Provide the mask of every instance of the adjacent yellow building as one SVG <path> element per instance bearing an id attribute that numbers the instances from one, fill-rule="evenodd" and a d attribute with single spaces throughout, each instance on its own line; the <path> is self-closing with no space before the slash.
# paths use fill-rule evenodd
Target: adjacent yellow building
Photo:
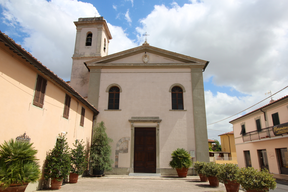
<path id="1" fill-rule="evenodd" d="M 88 147 L 90 144 L 93 121 L 98 113 L 98 111 L 70 86 L 51 71 L 44 66 L 29 53 L 7 36 L 0 32 L 0 87 L 1 91 L 0 96 L 0 144 L 13 138 L 24 139 L 29 140 L 38 151 L 37 158 L 41 167 L 43 166 L 47 152 L 54 147 L 59 134 L 66 134 L 70 148 L 76 139 L 81 140 L 82 138 Z M 29 185 L 25 191 L 36 191 L 38 184 Z M 41 181 L 39 187 L 42 188 Z"/>

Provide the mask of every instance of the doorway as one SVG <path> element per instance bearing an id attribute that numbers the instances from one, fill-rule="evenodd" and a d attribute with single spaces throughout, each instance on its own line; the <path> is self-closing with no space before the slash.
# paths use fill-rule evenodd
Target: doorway
<path id="1" fill-rule="evenodd" d="M 287 148 L 282 148 L 280 149 L 276 149 L 276 151 L 278 163 L 280 170 L 281 174 L 288 174 L 288 155 Z"/>
<path id="2" fill-rule="evenodd" d="M 134 172 L 137 173 L 156 173 L 156 128 L 135 128 L 134 145 Z"/>
<path id="3" fill-rule="evenodd" d="M 258 150 L 258 154 L 259 162 L 261 170 L 266 169 L 269 171 L 268 161 L 266 149 L 262 150 Z"/>

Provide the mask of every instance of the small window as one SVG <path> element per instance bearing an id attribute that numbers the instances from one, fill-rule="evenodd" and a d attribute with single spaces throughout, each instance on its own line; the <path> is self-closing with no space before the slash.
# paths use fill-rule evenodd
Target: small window
<path id="1" fill-rule="evenodd" d="M 280 124 L 279 117 L 278 113 L 273 113 L 275 114 L 272 114 L 273 125 L 275 126 Z"/>
<path id="2" fill-rule="evenodd" d="M 71 100 L 71 97 L 70 96 L 66 94 L 65 100 L 65 104 L 64 109 L 63 117 L 67 119 L 69 118 L 69 112 Z"/>
<path id="3" fill-rule="evenodd" d="M 251 160 L 250 151 L 244 151 L 244 155 L 246 167 L 252 167 Z"/>
<path id="4" fill-rule="evenodd" d="M 246 133 L 245 124 L 242 124 L 241 127 L 241 133 L 240 134 L 244 136 Z"/>
<path id="5" fill-rule="evenodd" d="M 82 106 L 81 113 L 80 126 L 84 126 L 85 110 L 84 106 L 83 108 Z"/>
<path id="6" fill-rule="evenodd" d="M 104 45 L 103 49 L 105 53 L 106 47 L 106 38 L 104 38 Z"/>
<path id="7" fill-rule="evenodd" d="M 257 131 L 260 132 L 261 132 L 262 128 L 261 126 L 261 122 L 260 119 L 257 119 L 256 122 Z"/>
<path id="8" fill-rule="evenodd" d="M 43 76 L 38 75 L 37 80 L 35 91 L 33 103 L 33 105 L 37 106 L 42 108 L 44 103 L 44 98 L 46 90 L 47 80 L 42 77 Z"/>
<path id="9" fill-rule="evenodd" d="M 92 33 L 88 33 L 86 39 L 86 46 L 91 46 L 92 44 Z"/>
<path id="10" fill-rule="evenodd" d="M 177 110 L 182 110 L 184 109 L 183 102 L 183 91 L 181 87 L 177 86 L 176 86 L 172 88 L 172 109 Z"/>
<path id="11" fill-rule="evenodd" d="M 120 89 L 118 87 L 114 86 L 109 89 L 109 94 L 108 109 L 119 109 L 119 103 L 120 93 Z"/>

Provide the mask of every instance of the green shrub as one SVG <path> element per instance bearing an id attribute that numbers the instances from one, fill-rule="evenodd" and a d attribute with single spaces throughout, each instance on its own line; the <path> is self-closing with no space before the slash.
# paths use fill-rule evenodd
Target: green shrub
<path id="1" fill-rule="evenodd" d="M 83 140 L 80 141 L 76 140 L 75 143 L 73 143 L 74 148 L 70 150 L 71 162 L 71 173 L 75 173 L 79 175 L 82 175 L 85 170 L 87 166 L 86 151 L 85 149 Z"/>
<path id="2" fill-rule="evenodd" d="M 172 159 L 169 164 L 173 168 L 181 169 L 183 168 L 187 168 L 191 167 L 192 163 L 190 155 L 186 150 L 182 148 L 178 148 L 177 150 L 173 151 L 171 155 L 172 155 Z"/>
<path id="3" fill-rule="evenodd" d="M 206 177 L 212 176 L 216 176 L 219 171 L 219 166 L 221 165 L 214 163 L 216 162 L 208 162 L 210 163 L 206 163 L 203 168 L 203 171 L 202 171 L 204 175 L 208 176 Z"/>
<path id="4" fill-rule="evenodd" d="M 93 135 L 91 148 L 90 153 L 91 162 L 93 170 L 102 170 L 104 171 L 111 170 L 113 161 L 110 157 L 111 155 L 111 146 L 108 144 L 113 140 L 109 138 L 108 137 L 106 133 L 106 127 L 104 126 L 104 122 L 102 121 L 95 127 L 93 127 Z"/>
<path id="5" fill-rule="evenodd" d="M 246 168 L 241 168 L 239 172 L 236 175 L 237 180 L 241 185 L 244 189 L 260 190 L 264 190 L 269 191 L 269 189 L 275 189 L 276 187 L 276 182 L 274 177 L 273 179 L 273 175 L 269 173 L 270 172 L 266 169 L 259 171 L 255 169 L 252 167 L 248 167 Z"/>
<path id="6" fill-rule="evenodd" d="M 68 176 L 70 172 L 70 157 L 68 144 L 65 135 L 59 135 L 56 144 L 53 149 L 54 150 L 50 151 L 46 157 L 46 164 L 44 170 L 44 176 L 47 181 L 50 178 L 56 179 L 56 180 L 60 181 Z"/>
<path id="7" fill-rule="evenodd" d="M 238 165 L 229 163 L 230 164 L 223 164 L 219 165 L 219 167 L 218 174 L 216 175 L 219 181 L 224 182 L 222 183 L 227 183 L 227 181 L 235 181 L 236 179 L 236 175 L 239 171 Z"/>
<path id="8" fill-rule="evenodd" d="M 34 145 L 24 141 L 15 141 L 12 139 L 8 142 L 4 141 L 4 144 L 0 145 L 0 187 L 5 188 L 9 187 L 9 185 L 14 184 L 20 184 L 22 185 L 26 183 L 32 182 L 36 182 L 40 176 L 40 172 L 39 165 L 36 158 L 37 151 L 31 146 Z"/>
<path id="9" fill-rule="evenodd" d="M 194 167 L 195 171 L 197 171 L 198 174 L 203 174 L 203 169 L 206 163 L 207 165 L 207 162 L 200 162 L 198 161 L 194 163 Z"/>

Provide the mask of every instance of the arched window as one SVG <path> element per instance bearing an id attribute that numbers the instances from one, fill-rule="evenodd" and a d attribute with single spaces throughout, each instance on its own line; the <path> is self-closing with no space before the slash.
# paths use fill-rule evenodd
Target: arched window
<path id="1" fill-rule="evenodd" d="M 108 109 L 119 109 L 119 103 L 120 93 L 120 89 L 118 87 L 114 86 L 109 89 L 109 94 Z"/>
<path id="2" fill-rule="evenodd" d="M 86 41 L 86 46 L 91 46 L 92 44 L 92 33 L 91 32 L 87 34 Z"/>
<path id="3" fill-rule="evenodd" d="M 183 91 L 181 87 L 177 86 L 173 87 L 171 92 L 172 94 L 172 109 L 181 110 L 185 109 L 184 108 L 183 103 Z"/>

